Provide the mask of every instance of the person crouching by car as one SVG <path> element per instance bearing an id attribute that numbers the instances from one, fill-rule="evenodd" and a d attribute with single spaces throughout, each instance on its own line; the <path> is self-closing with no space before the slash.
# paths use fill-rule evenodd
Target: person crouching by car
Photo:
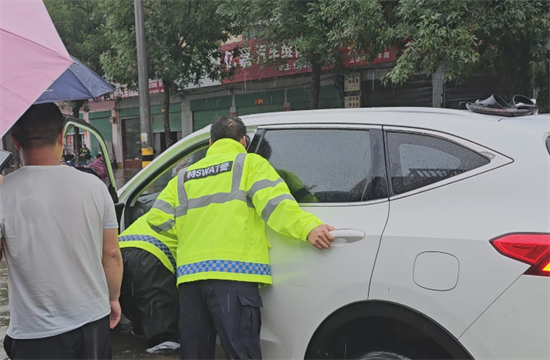
<path id="1" fill-rule="evenodd" d="M 119 243 L 122 253 L 124 268 L 120 301 L 123 314 L 132 322 L 133 332 L 137 335 L 144 335 L 147 342 L 147 353 L 165 353 L 179 349 L 178 315 L 179 311 L 175 271 L 176 266 L 175 259 L 177 240 L 156 232 L 147 224 L 147 213 L 138 219 L 119 236 Z"/>

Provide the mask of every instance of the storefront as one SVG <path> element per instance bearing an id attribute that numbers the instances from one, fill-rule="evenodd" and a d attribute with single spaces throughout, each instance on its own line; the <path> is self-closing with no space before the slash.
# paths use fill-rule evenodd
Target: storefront
<path id="1" fill-rule="evenodd" d="M 163 105 L 157 105 L 155 106 L 151 106 L 152 128 L 153 138 L 153 148 L 159 153 L 167 149 L 165 138 L 164 121 Z M 170 104 L 169 119 L 172 145 L 182 138 L 181 108 L 181 103 Z"/>
<path id="2" fill-rule="evenodd" d="M 229 96 L 219 96 L 193 100 L 190 101 L 190 109 L 193 115 L 193 131 L 197 131 L 213 123 L 218 116 L 231 114 L 232 103 L 237 116 L 243 116 L 253 114 L 283 111 L 286 110 L 306 110 L 311 108 L 311 98 L 309 86 L 299 85 L 285 89 L 238 94 L 234 95 L 234 100 Z M 321 86 L 320 95 L 319 108 L 340 108 L 344 107 L 344 100 L 339 90 L 333 85 Z M 285 110 L 285 103 L 288 107 Z"/>
<path id="3" fill-rule="evenodd" d="M 220 115 L 230 115 L 230 112 L 232 104 L 231 96 L 219 96 L 215 97 L 211 97 L 200 99 L 190 101 L 190 109 L 193 115 L 193 131 L 197 131 L 209 125 Z"/>
<path id="4" fill-rule="evenodd" d="M 128 169 L 137 169 L 141 168 L 141 132 L 140 113 L 139 108 L 131 108 L 129 109 L 121 109 L 119 113 L 121 121 L 124 167 Z M 152 129 L 153 137 L 153 146 L 155 154 L 159 154 L 166 148 L 164 130 L 164 117 L 162 105 L 151 106 Z M 169 119 L 172 140 L 174 143 L 181 138 L 181 104 L 177 103 L 170 106 Z"/>
<path id="5" fill-rule="evenodd" d="M 111 115 L 111 111 L 101 111 L 99 112 L 89 113 L 88 118 L 91 125 L 97 129 L 104 139 L 106 143 L 108 151 L 110 152 L 110 158 L 114 160 L 113 140 L 112 125 L 110 121 Z M 95 157 L 100 151 L 99 143 L 95 137 L 91 135 L 91 140 L 90 149 L 93 157 Z"/>

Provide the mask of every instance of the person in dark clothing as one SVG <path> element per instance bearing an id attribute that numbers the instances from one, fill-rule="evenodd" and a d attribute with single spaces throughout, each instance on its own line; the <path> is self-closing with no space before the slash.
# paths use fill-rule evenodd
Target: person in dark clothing
<path id="1" fill-rule="evenodd" d="M 147 224 L 147 213 L 138 219 L 119 236 L 119 243 L 123 258 L 124 268 L 120 300 L 123 314 L 132 322 L 133 332 L 137 335 L 144 335 L 147 342 L 147 353 L 164 353 L 173 351 L 179 348 L 178 316 L 179 308 L 175 271 L 175 255 L 178 241 L 157 233 Z"/>
<path id="2" fill-rule="evenodd" d="M 86 144 L 83 144 L 83 146 L 81 150 L 81 159 L 82 157 L 83 161 L 87 161 L 91 159 L 92 157 L 90 151 L 87 147 Z"/>

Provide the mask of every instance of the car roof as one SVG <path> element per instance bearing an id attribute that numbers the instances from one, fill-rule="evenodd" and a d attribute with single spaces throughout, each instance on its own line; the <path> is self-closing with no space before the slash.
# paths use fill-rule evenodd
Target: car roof
<path id="1" fill-rule="evenodd" d="M 526 128 L 530 128 L 534 130 L 541 131 L 545 131 L 550 132 L 550 114 L 539 114 L 539 115 L 511 118 L 504 118 L 500 120 L 501 123 L 511 125 L 521 126 Z"/>
<path id="2" fill-rule="evenodd" d="M 249 126 L 258 126 L 270 124 L 301 124 L 325 122 L 335 123 L 362 124 L 395 125 L 411 124 L 408 120 L 411 116 L 415 118 L 424 118 L 426 123 L 430 122 L 453 121 L 477 121 L 498 122 L 502 117 L 478 114 L 465 110 L 419 107 L 389 107 L 385 108 L 330 109 L 316 110 L 292 111 L 285 112 L 267 113 L 242 116 L 242 120 Z"/>
<path id="3" fill-rule="evenodd" d="M 321 123 L 356 124 L 409 127 L 431 129 L 446 132 L 457 132 L 464 136 L 474 135 L 485 130 L 498 129 L 507 132 L 514 128 L 528 131 L 543 132 L 550 132 L 550 114 L 516 117 L 511 118 L 499 116 L 479 114 L 466 110 L 420 107 L 389 107 L 385 108 L 330 109 L 318 110 L 292 111 L 249 115 L 241 117 L 246 126 L 262 126 L 273 125 Z"/>

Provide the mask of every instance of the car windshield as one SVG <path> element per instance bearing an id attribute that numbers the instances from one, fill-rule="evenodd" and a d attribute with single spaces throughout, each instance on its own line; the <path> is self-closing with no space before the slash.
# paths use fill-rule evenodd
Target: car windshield
<path id="1" fill-rule="evenodd" d="M 198 150 L 189 155 L 182 158 L 172 166 L 167 168 L 159 178 L 158 178 L 146 188 L 143 192 L 141 196 L 153 195 L 157 196 L 166 186 L 171 179 L 176 176 L 179 171 L 191 165 L 197 161 L 201 159 L 206 155 L 207 147 Z"/>

